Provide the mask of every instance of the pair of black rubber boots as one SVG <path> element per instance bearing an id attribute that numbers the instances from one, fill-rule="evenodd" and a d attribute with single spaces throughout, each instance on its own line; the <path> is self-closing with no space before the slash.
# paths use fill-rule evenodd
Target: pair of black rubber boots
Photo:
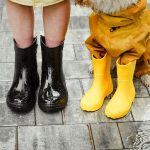
<path id="1" fill-rule="evenodd" d="M 13 81 L 12 85 L 8 93 L 7 98 L 7 104 L 13 111 L 20 112 L 27 112 L 33 109 L 34 105 L 35 106 L 39 84 L 39 77 L 37 69 L 37 61 L 36 56 L 38 44 L 37 46 L 37 38 L 34 38 L 32 45 L 29 47 L 24 49 L 18 48 L 16 43 L 14 40 L 15 54 L 15 69 Z M 48 48 L 45 43 L 45 37 L 41 35 L 41 40 L 42 62 L 42 67 L 41 82 L 38 95 L 38 103 L 40 108 L 45 112 L 53 112 L 58 111 L 64 108 L 67 104 L 68 98 L 68 94 L 66 86 L 65 79 L 63 74 L 63 70 L 62 66 L 63 62 L 62 60 L 63 54 L 63 44 L 57 47 L 53 48 Z"/>

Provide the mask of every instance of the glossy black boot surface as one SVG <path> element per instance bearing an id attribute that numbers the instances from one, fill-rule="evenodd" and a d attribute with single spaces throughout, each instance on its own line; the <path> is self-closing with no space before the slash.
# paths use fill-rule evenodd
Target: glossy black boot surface
<path id="1" fill-rule="evenodd" d="M 41 37 L 41 41 L 42 57 L 42 71 L 41 84 L 39 92 L 38 101 L 39 107 L 45 112 L 53 112 L 58 111 L 64 108 L 67 104 L 68 98 L 68 94 L 67 90 L 64 76 L 63 71 L 63 64 L 62 60 L 63 50 L 63 44 L 59 46 L 54 48 L 50 48 L 46 47 L 45 43 L 45 39 L 42 35 Z"/>
<path id="2" fill-rule="evenodd" d="M 12 85 L 8 93 L 7 98 L 7 104 L 11 110 L 18 112 L 25 112 L 29 111 L 34 107 L 36 99 L 36 94 L 39 83 L 39 78 L 37 70 L 37 62 L 36 58 L 37 46 L 37 39 L 35 38 L 32 45 L 30 47 L 22 49 L 17 47 L 17 45 L 15 41 L 14 40 L 15 46 L 14 45 L 15 51 L 15 69 L 13 81 Z"/>

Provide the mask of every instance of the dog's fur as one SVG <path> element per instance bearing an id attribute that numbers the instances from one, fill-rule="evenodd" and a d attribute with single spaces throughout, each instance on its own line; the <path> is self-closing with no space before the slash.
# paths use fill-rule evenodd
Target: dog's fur
<path id="1" fill-rule="evenodd" d="M 93 11 L 98 12 L 103 12 L 103 13 L 111 15 L 112 14 L 120 11 L 121 10 L 128 9 L 126 8 L 133 6 L 131 5 L 135 5 L 140 1 L 138 0 L 76 0 L 75 2 L 81 6 L 84 6 L 89 7 L 93 9 Z M 147 75 L 142 75 L 140 78 L 143 84 L 147 86 L 148 88 L 150 85 L 150 75 L 145 74 Z M 91 70 L 93 70 L 91 66 L 90 65 L 89 69 L 90 73 L 94 72 Z"/>
<path id="2" fill-rule="evenodd" d="M 135 5 L 137 4 L 139 0 L 76 0 L 75 3 L 81 5 L 79 6 L 84 6 L 92 8 L 95 12 L 102 12 L 108 14 L 112 14 L 121 10 L 124 9 L 128 8 L 130 6 Z"/>

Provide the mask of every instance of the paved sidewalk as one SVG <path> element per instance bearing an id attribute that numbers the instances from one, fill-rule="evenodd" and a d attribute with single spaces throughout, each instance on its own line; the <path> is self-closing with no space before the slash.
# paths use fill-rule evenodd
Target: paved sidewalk
<path id="1" fill-rule="evenodd" d="M 12 39 L 12 35 L 7 21 L 7 17 L 5 7 L 3 10 L 0 27 L 0 150 L 100 150 L 107 149 L 105 150 L 139 149 L 150 150 L 150 90 L 143 86 L 139 80 L 135 78 L 135 82 L 137 95 L 131 111 L 125 118 L 117 120 L 112 120 L 105 117 L 104 112 L 105 107 L 110 98 L 106 99 L 105 103 L 102 109 L 96 112 L 89 113 L 81 111 L 79 105 L 81 98 L 90 86 L 92 78 L 88 72 L 88 67 L 90 63 L 89 53 L 84 45 L 84 40 L 89 36 L 88 20 L 87 16 L 91 13 L 89 9 L 82 9 L 72 5 L 71 18 L 69 28 L 66 39 L 64 51 L 64 70 L 67 82 L 67 86 L 69 91 L 69 103 L 65 110 L 61 112 L 50 114 L 43 113 L 38 107 L 37 104 L 34 110 L 27 114 L 21 115 L 14 113 L 7 108 L 6 103 L 6 94 L 10 86 L 14 70 L 14 53 Z M 36 15 L 35 32 L 38 36 L 43 33 L 42 26 L 41 10 L 36 8 L 35 11 Z M 41 57 L 40 46 L 38 52 L 38 62 L 39 74 L 41 71 Z M 116 75 L 113 74 L 114 84 L 116 88 Z"/>

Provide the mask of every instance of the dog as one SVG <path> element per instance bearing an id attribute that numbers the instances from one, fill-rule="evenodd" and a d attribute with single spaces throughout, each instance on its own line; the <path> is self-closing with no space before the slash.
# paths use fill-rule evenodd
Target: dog
<path id="1" fill-rule="evenodd" d="M 140 1 L 138 0 L 76 0 L 75 3 L 81 6 L 84 6 L 92 8 L 94 12 L 98 13 L 100 12 L 111 16 L 113 14 L 118 12 L 122 10 L 124 10 L 132 6 L 137 4 Z M 138 76 L 143 84 L 147 87 L 150 87 L 150 72 L 139 75 Z M 150 67 L 150 60 L 149 60 L 150 56 L 150 49 L 147 53 L 147 54 L 149 57 L 149 58 L 148 58 L 146 63 L 149 65 L 146 66 Z M 114 69 L 115 65 L 115 61 L 116 60 L 112 61 L 112 65 L 111 69 Z M 90 65 L 89 70 L 90 73 L 93 73 L 93 70 L 92 65 Z M 137 66 L 138 68 L 138 63 Z"/>

